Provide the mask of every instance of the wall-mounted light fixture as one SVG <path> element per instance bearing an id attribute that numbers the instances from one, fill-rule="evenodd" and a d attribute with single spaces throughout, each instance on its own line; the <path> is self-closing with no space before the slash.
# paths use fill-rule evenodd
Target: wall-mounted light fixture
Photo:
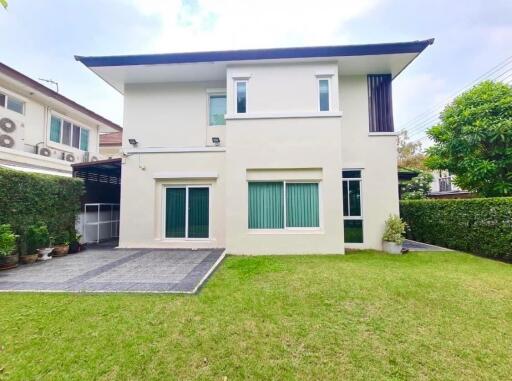
<path id="1" fill-rule="evenodd" d="M 132 146 L 136 146 L 138 143 L 138 141 L 136 139 L 132 138 L 128 139 L 129 144 L 134 145 Z"/>
<path id="2" fill-rule="evenodd" d="M 219 146 L 220 144 L 220 138 L 218 137 L 212 137 L 212 142 L 215 146 Z"/>

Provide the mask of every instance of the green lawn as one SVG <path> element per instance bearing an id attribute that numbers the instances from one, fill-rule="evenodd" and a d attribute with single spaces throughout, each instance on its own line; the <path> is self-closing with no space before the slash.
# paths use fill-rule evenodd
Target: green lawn
<path id="1" fill-rule="evenodd" d="M 344 256 L 228 257 L 203 290 L 195 296 L 106 294 L 0 294 L 0 379 L 29 380 L 169 380 L 202 379 L 206 380 L 287 379 L 321 380 L 336 379 L 494 379 L 498 380 L 511 379 L 512 369 L 512 266 L 460 253 L 414 253 L 400 257 L 365 251 Z"/>

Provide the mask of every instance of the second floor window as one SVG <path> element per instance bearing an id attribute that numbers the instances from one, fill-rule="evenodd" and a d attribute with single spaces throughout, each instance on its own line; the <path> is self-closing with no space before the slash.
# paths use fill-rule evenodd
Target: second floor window
<path id="1" fill-rule="evenodd" d="M 16 112 L 20 114 L 24 114 L 24 109 L 25 103 L 21 100 L 6 94 L 2 93 L 0 93 L 0 106 L 8 109 L 12 111 Z"/>
<path id="2" fill-rule="evenodd" d="M 209 97 L 209 102 L 208 106 L 209 112 L 209 125 L 214 126 L 225 125 L 226 103 L 226 94 L 210 94 Z"/>
<path id="3" fill-rule="evenodd" d="M 318 80 L 319 96 L 319 110 L 322 111 L 329 111 L 330 109 L 330 98 L 329 79 L 320 79 Z"/>
<path id="4" fill-rule="evenodd" d="M 369 132 L 394 132 L 392 105 L 392 78 L 390 74 L 383 74 L 381 75 L 369 75 L 367 80 L 368 84 L 369 125 Z"/>
<path id="5" fill-rule="evenodd" d="M 246 113 L 247 93 L 247 81 L 237 81 L 236 83 L 235 81 L 236 101 L 236 113 Z"/>
<path id="6" fill-rule="evenodd" d="M 83 151 L 88 151 L 89 139 L 89 130 L 76 125 L 68 121 L 53 115 L 51 116 L 50 131 L 50 141 L 79 149 Z"/>

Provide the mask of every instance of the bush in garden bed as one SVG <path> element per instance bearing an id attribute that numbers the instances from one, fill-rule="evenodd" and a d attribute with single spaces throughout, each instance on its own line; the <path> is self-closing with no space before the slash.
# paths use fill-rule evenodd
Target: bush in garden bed
<path id="1" fill-rule="evenodd" d="M 405 200 L 400 202 L 400 210 L 401 216 L 408 225 L 408 238 L 453 249 L 465 251 L 488 257 L 512 261 L 512 197 L 501 198 L 460 199 L 444 200 Z"/>
<path id="2" fill-rule="evenodd" d="M 29 226 L 41 222 L 46 224 L 52 237 L 64 231 L 74 231 L 75 220 L 80 208 L 80 198 L 84 191 L 83 181 L 79 179 L 47 175 L 28 173 L 0 168 L 0 224 L 10 224 L 14 231 L 22 236 L 22 241 Z"/>

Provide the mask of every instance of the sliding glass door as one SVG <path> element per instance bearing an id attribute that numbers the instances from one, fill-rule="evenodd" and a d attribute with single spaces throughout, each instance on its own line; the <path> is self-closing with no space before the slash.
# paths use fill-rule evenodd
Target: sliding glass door
<path id="1" fill-rule="evenodd" d="M 193 186 L 170 187 L 166 188 L 165 197 L 165 238 L 209 238 L 209 187 Z"/>

